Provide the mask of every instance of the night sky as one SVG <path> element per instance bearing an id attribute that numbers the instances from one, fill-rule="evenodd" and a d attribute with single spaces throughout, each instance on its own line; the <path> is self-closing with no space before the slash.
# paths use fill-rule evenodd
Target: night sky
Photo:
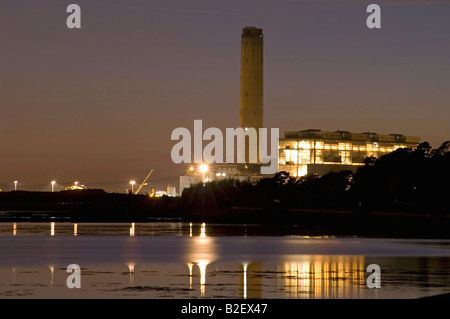
<path id="1" fill-rule="evenodd" d="M 177 184 L 187 165 L 172 164 L 170 152 L 175 142 L 170 139 L 171 131 L 178 127 L 193 129 L 193 119 L 202 119 L 204 127 L 238 127 L 239 121 L 240 36 L 243 26 L 255 26 L 264 30 L 264 127 L 280 127 L 280 132 L 313 128 L 325 130 L 371 131 L 383 134 L 398 133 L 417 136 L 437 147 L 450 137 L 450 1 L 386 1 L 216 0 L 163 0 L 159 1 L 117 0 L 52 0 L 1 0 L 0 5 L 0 146 L 0 188 L 11 191 L 15 179 L 22 189 L 50 189 L 50 181 L 55 179 L 61 188 L 78 179 L 93 187 L 102 187 L 109 191 L 124 192 L 130 178 L 140 181 L 154 168 L 150 184 L 163 188 L 168 184 Z M 71 2 L 81 5 L 83 29 L 71 30 L 66 27 L 66 8 Z M 379 3 L 382 9 L 382 29 L 370 30 L 366 25 L 368 3 Z"/>

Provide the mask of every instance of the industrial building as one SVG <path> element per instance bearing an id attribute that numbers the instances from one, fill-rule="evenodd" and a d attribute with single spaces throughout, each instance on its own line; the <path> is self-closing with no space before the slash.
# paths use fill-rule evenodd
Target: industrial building
<path id="1" fill-rule="evenodd" d="M 419 137 L 397 134 L 383 135 L 369 132 L 361 133 L 353 133 L 346 131 L 339 131 L 331 132 L 314 129 L 285 132 L 284 138 L 279 138 L 278 149 L 278 171 L 287 171 L 291 176 L 298 177 L 312 174 L 323 175 L 332 171 L 350 170 L 355 172 L 358 166 L 364 165 L 364 160 L 369 156 L 379 157 L 400 148 L 409 147 L 414 148 L 421 142 Z M 257 132 L 263 127 L 263 34 L 262 29 L 246 26 L 243 30 L 241 36 L 240 100 L 239 127 L 246 129 L 255 128 Z M 245 149 L 246 163 L 240 164 L 224 163 L 220 164 L 191 166 L 184 176 L 180 176 L 180 196 L 185 188 L 197 183 L 223 179 L 230 179 L 254 183 L 264 177 L 260 173 L 260 164 L 248 164 L 249 147 L 257 147 L 246 142 Z M 257 141 L 261 140 L 258 135 Z"/>
<path id="2" fill-rule="evenodd" d="M 279 139 L 279 171 L 287 171 L 292 176 L 296 177 L 314 174 L 323 175 L 332 171 L 350 170 L 356 172 L 358 166 L 364 165 L 364 160 L 368 157 L 372 156 L 377 158 L 393 151 L 399 148 L 415 148 L 420 142 L 420 137 L 395 134 L 383 135 L 371 132 L 357 133 L 353 133 L 346 131 L 340 131 L 330 132 L 313 129 L 285 132 L 285 137 Z"/>
<path id="3" fill-rule="evenodd" d="M 180 185 L 180 195 L 182 194 L 183 190 L 195 184 L 227 179 L 230 179 L 241 182 L 246 182 L 255 183 L 264 177 L 260 173 L 260 165 L 256 164 L 243 164 L 221 163 L 215 163 L 210 165 L 202 164 L 203 165 L 190 166 L 184 175 L 179 177 Z"/>

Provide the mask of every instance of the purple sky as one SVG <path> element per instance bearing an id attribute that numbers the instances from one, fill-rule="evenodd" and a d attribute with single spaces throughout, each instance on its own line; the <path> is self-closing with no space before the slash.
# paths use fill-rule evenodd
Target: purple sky
<path id="1" fill-rule="evenodd" d="M 0 188 L 10 190 L 15 179 L 23 189 L 39 189 L 55 178 L 61 186 L 77 179 L 88 185 L 123 192 L 131 179 L 142 180 L 151 168 L 155 170 L 151 178 L 152 185 L 164 187 L 169 183 L 178 184 L 178 177 L 187 166 L 173 164 L 169 155 L 174 143 L 170 139 L 171 131 L 178 127 L 193 128 L 193 119 L 202 119 L 205 127 L 237 127 L 239 120 L 240 37 L 242 28 L 247 25 L 262 28 L 264 33 L 264 127 L 279 127 L 280 131 L 316 128 L 327 130 L 372 131 L 384 134 L 395 133 L 419 136 L 436 147 L 450 138 L 450 1 L 372 1 L 202 0 L 151 1 L 85 0 L 67 1 L 53 0 L 2 0 L 0 4 L 0 143 Z M 382 10 L 382 30 L 369 30 L 365 25 L 367 4 L 380 3 Z M 82 11 L 82 30 L 69 30 L 66 26 L 66 6 L 71 3 L 80 4 Z"/>

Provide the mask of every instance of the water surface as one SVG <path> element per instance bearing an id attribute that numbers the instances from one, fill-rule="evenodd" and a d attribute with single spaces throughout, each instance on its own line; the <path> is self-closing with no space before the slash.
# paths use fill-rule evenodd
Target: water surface
<path id="1" fill-rule="evenodd" d="M 416 298 L 450 292 L 450 240 L 428 239 L 372 238 L 321 236 L 298 236 L 295 227 L 282 228 L 252 225 L 214 225 L 179 223 L 112 224 L 104 223 L 89 224 L 53 223 L 2 223 L 0 227 L 0 298 L 289 298 Z M 66 285 L 66 268 L 70 263 L 81 266 L 81 289 L 69 289 Z M 378 264 L 381 268 L 381 289 L 369 289 L 365 283 L 369 274 L 366 270 L 369 264 Z"/>

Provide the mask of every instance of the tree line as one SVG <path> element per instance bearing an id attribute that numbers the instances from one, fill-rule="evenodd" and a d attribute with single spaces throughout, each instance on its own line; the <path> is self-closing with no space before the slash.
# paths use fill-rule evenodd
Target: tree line
<path id="1" fill-rule="evenodd" d="M 272 178 L 265 178 L 254 184 L 232 180 L 224 180 L 198 184 L 184 190 L 181 199 L 181 205 L 189 209 L 225 210 L 234 207 L 257 207 L 264 210 L 309 209 L 349 210 L 363 213 L 376 211 L 391 212 L 428 213 L 439 215 L 449 214 L 450 176 L 450 141 L 445 141 L 440 147 L 433 149 L 428 142 L 423 142 L 416 148 L 401 148 L 379 158 L 371 157 L 366 158 L 363 165 L 354 173 L 350 171 L 331 172 L 323 176 L 312 175 L 300 177 L 290 176 L 288 172 L 280 171 Z"/>

